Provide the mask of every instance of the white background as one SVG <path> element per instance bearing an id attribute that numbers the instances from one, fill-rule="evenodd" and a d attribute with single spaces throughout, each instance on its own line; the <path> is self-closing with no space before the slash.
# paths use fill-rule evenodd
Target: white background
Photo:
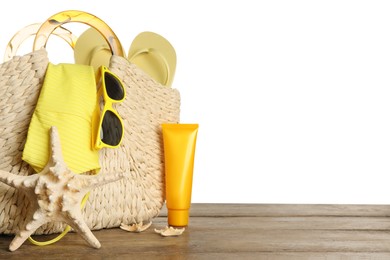
<path id="1" fill-rule="evenodd" d="M 253 1 L 249 0 L 233 1 L 115 1 L 47 0 L 21 1 L 15 0 L 2 3 L 0 21 L 0 53 L 4 53 L 6 44 L 16 31 L 31 23 L 41 22 L 59 11 L 74 9 L 89 12 L 103 19 L 117 34 L 127 52 L 133 38 L 142 31 L 153 31 L 166 37 L 175 48 L 178 56 L 177 68 L 173 87 L 179 89 L 182 98 L 181 122 L 200 124 L 194 170 L 193 202 L 286 203 L 390 203 L 390 4 L 386 1 Z M 68 45 L 50 39 L 48 46 L 49 56 L 52 62 L 73 62 L 72 53 Z M 68 26 L 77 34 L 87 27 Z M 29 52 L 33 42 L 25 42 L 25 52 Z"/>

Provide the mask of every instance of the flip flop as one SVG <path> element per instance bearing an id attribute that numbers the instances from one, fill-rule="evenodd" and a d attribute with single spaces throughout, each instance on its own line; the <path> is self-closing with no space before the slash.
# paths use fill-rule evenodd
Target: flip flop
<path id="1" fill-rule="evenodd" d="M 151 32 L 142 32 L 135 37 L 130 47 L 128 55 L 128 60 L 136 65 L 147 73 L 158 82 L 165 86 L 171 87 L 176 69 L 176 53 L 172 45 L 165 38 L 158 34 Z"/>
<path id="2" fill-rule="evenodd" d="M 89 28 L 83 33 L 79 36 L 75 45 L 74 49 L 74 53 L 75 63 L 78 64 L 90 65 L 94 67 L 95 73 L 101 65 L 109 67 L 110 59 L 112 55 L 109 46 L 102 35 L 94 28 Z"/>
<path id="3" fill-rule="evenodd" d="M 152 32 L 142 32 L 134 39 L 131 45 L 128 56 L 129 60 L 147 73 L 158 82 L 165 86 L 171 86 L 172 84 L 176 67 L 176 53 L 172 45 L 162 36 Z M 75 45 L 74 50 L 75 62 L 79 64 L 91 65 L 95 68 L 95 72 L 101 65 L 109 66 L 110 59 L 112 55 L 110 51 L 107 43 L 98 31 L 94 28 L 90 28 L 80 35 Z"/>

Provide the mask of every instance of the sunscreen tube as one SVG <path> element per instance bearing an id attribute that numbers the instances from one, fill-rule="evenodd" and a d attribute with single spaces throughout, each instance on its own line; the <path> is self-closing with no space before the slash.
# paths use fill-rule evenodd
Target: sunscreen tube
<path id="1" fill-rule="evenodd" d="M 192 188 L 193 170 L 196 142 L 198 130 L 198 124 L 162 124 L 162 128 L 164 148 L 165 166 L 166 198 L 166 203 L 168 211 L 168 224 L 171 226 L 182 227 L 188 225 L 189 217 L 189 212 L 191 201 Z"/>

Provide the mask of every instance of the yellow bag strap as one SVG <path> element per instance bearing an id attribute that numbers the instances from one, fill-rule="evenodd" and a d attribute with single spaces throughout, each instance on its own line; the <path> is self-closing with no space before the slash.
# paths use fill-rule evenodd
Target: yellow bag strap
<path id="1" fill-rule="evenodd" d="M 56 29 L 60 27 L 64 24 L 72 22 L 77 22 L 86 24 L 94 28 L 100 32 L 107 42 L 113 55 L 116 55 L 124 57 L 124 54 L 122 46 L 118 38 L 109 26 L 103 21 L 97 17 L 91 14 L 82 11 L 72 10 L 60 12 L 48 18 L 40 27 L 36 33 L 33 49 L 34 51 L 45 47 L 50 36 Z M 55 238 L 51 240 L 43 242 L 37 241 L 29 237 L 29 241 L 35 245 L 44 246 L 52 244 L 59 241 L 62 238 L 70 231 L 71 227 L 67 226 L 63 232 Z M 88 199 L 90 193 L 87 193 L 82 200 L 81 207 L 83 207 Z"/>

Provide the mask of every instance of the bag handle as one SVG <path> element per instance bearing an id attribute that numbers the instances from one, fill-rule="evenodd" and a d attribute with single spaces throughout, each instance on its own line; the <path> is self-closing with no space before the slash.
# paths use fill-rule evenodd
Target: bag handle
<path id="1" fill-rule="evenodd" d="M 35 36 L 37 32 L 41 25 L 41 23 L 35 23 L 27 26 L 22 29 L 15 34 L 8 43 L 5 52 L 4 58 L 4 62 L 11 60 L 16 54 L 19 48 L 23 42 L 31 36 Z M 74 49 L 75 43 L 76 45 L 77 38 L 72 32 L 67 29 L 60 26 L 54 30 L 53 34 L 63 39 Z"/>
<path id="2" fill-rule="evenodd" d="M 66 23 L 75 22 L 83 23 L 88 25 L 96 29 L 105 39 L 110 48 L 112 54 L 124 57 L 124 52 L 121 44 L 118 38 L 110 27 L 103 21 L 99 18 L 91 14 L 82 11 L 72 10 L 60 12 L 48 18 L 41 26 L 37 32 L 36 35 L 33 46 L 33 50 L 35 51 L 45 47 L 47 43 L 49 37 L 53 32 L 57 28 L 61 26 Z"/>

